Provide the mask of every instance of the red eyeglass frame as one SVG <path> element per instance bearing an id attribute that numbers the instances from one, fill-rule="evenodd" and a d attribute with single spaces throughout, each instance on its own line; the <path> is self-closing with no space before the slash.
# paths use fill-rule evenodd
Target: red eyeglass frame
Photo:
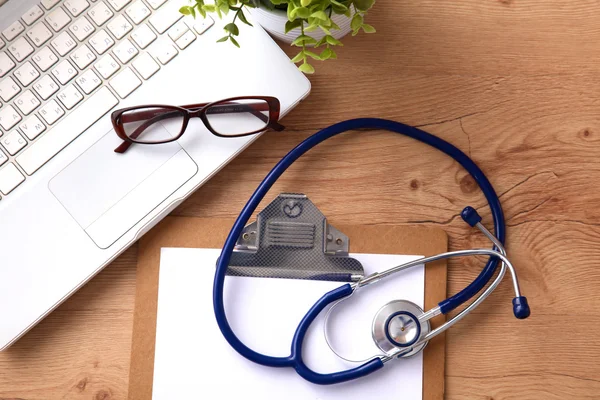
<path id="1" fill-rule="evenodd" d="M 207 103 L 177 106 L 154 104 L 129 107 L 113 111 L 111 118 L 112 124 L 116 133 L 124 142 L 113 151 L 123 154 L 133 143 L 142 144 L 162 144 L 178 140 L 184 134 L 190 119 L 196 117 L 200 118 L 208 130 L 214 135 L 219 137 L 230 138 L 249 136 L 271 129 L 278 131 L 282 131 L 286 128 L 278 122 L 280 113 L 280 103 L 277 98 L 269 96 L 238 96 Z M 136 141 L 135 137 L 139 136 L 146 128 L 158 120 L 149 118 L 163 116 L 163 120 L 168 118 L 168 112 L 160 114 L 155 111 L 149 110 L 145 113 L 137 113 L 138 120 L 147 119 L 150 123 L 137 128 L 133 135 L 127 135 L 122 124 L 123 113 L 145 108 L 152 108 L 177 111 L 184 118 L 181 129 L 178 135 L 167 140 L 151 142 L 145 141 Z M 206 116 L 207 110 L 219 112 L 219 106 L 223 107 L 221 112 L 232 112 L 231 107 L 245 107 L 244 112 L 250 112 L 268 124 L 264 128 L 246 133 L 231 135 L 223 135 L 214 130 Z M 254 104 L 232 104 L 231 102 L 239 100 L 256 100 L 262 102 Z M 267 117 L 260 111 L 269 111 L 268 121 L 263 120 Z M 127 114 L 128 118 L 135 118 L 136 114 Z M 130 119 L 126 122 L 132 122 L 136 120 Z M 264 108 L 266 102 L 268 110 Z"/>

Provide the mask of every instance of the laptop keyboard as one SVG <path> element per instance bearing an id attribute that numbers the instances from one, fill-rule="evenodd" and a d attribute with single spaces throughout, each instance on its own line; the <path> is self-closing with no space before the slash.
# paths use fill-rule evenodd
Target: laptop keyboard
<path id="1" fill-rule="evenodd" d="M 163 0 L 42 0 L 0 34 L 0 199 L 7 195 L 98 120 L 158 72 L 215 22 L 210 18 L 195 20 L 179 13 L 180 2 Z"/>

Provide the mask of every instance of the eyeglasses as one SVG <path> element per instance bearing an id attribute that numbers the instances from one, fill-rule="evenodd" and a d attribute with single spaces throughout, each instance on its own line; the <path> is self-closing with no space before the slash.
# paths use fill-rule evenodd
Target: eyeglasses
<path id="1" fill-rule="evenodd" d="M 276 131 L 281 131 L 286 128 L 278 123 L 280 108 L 280 101 L 274 97 L 234 97 L 210 103 L 197 104 L 182 106 L 152 105 L 138 106 L 120 109 L 113 112 L 111 116 L 113 126 L 117 134 L 124 142 L 114 150 L 118 153 L 125 153 L 132 143 L 145 144 L 161 144 L 178 140 L 184 133 L 188 125 L 190 118 L 197 117 L 201 119 L 208 130 L 214 135 L 227 138 L 248 136 L 272 129 Z"/>

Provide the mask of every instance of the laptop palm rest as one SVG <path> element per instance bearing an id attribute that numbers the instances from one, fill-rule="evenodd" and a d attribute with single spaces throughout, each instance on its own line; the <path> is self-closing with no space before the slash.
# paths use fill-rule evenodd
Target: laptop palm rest
<path id="1" fill-rule="evenodd" d="M 125 154 L 114 153 L 114 149 L 122 142 L 111 130 L 50 181 L 49 186 L 52 193 L 95 243 L 99 247 L 105 250 L 198 172 L 198 166 L 177 142 L 158 145 L 132 145 Z"/>

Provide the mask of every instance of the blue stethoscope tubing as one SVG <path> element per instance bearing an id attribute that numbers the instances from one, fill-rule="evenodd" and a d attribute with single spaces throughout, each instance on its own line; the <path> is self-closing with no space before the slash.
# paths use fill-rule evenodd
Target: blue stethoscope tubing
<path id="1" fill-rule="evenodd" d="M 440 138 L 414 127 L 390 120 L 374 118 L 359 118 L 341 122 L 325 128 L 306 139 L 287 154 L 269 173 L 260 184 L 242 210 L 235 222 L 226 240 L 217 263 L 213 288 L 213 304 L 217 323 L 224 337 L 239 354 L 256 363 L 271 367 L 291 367 L 306 380 L 318 384 L 334 384 L 362 377 L 383 367 L 383 361 L 377 357 L 355 368 L 330 374 L 323 374 L 312 371 L 302 360 L 302 342 L 309 326 L 321 311 L 328 305 L 351 294 L 353 290 L 349 283 L 327 293 L 313 305 L 299 324 L 293 337 L 290 357 L 276 357 L 264 355 L 249 348 L 237 337 L 230 326 L 225 313 L 223 292 L 225 276 L 234 247 L 245 226 L 263 198 L 275 182 L 298 158 L 323 141 L 343 132 L 365 129 L 392 131 L 415 139 L 436 148 L 454 159 L 470 174 L 481 189 L 489 204 L 494 224 L 495 237 L 503 244 L 505 239 L 505 221 L 500 201 L 491 184 L 479 167 L 465 154 L 458 148 Z M 498 258 L 490 257 L 480 274 L 463 290 L 439 303 L 440 311 L 445 314 L 465 303 L 479 292 L 492 279 L 499 262 Z"/>

